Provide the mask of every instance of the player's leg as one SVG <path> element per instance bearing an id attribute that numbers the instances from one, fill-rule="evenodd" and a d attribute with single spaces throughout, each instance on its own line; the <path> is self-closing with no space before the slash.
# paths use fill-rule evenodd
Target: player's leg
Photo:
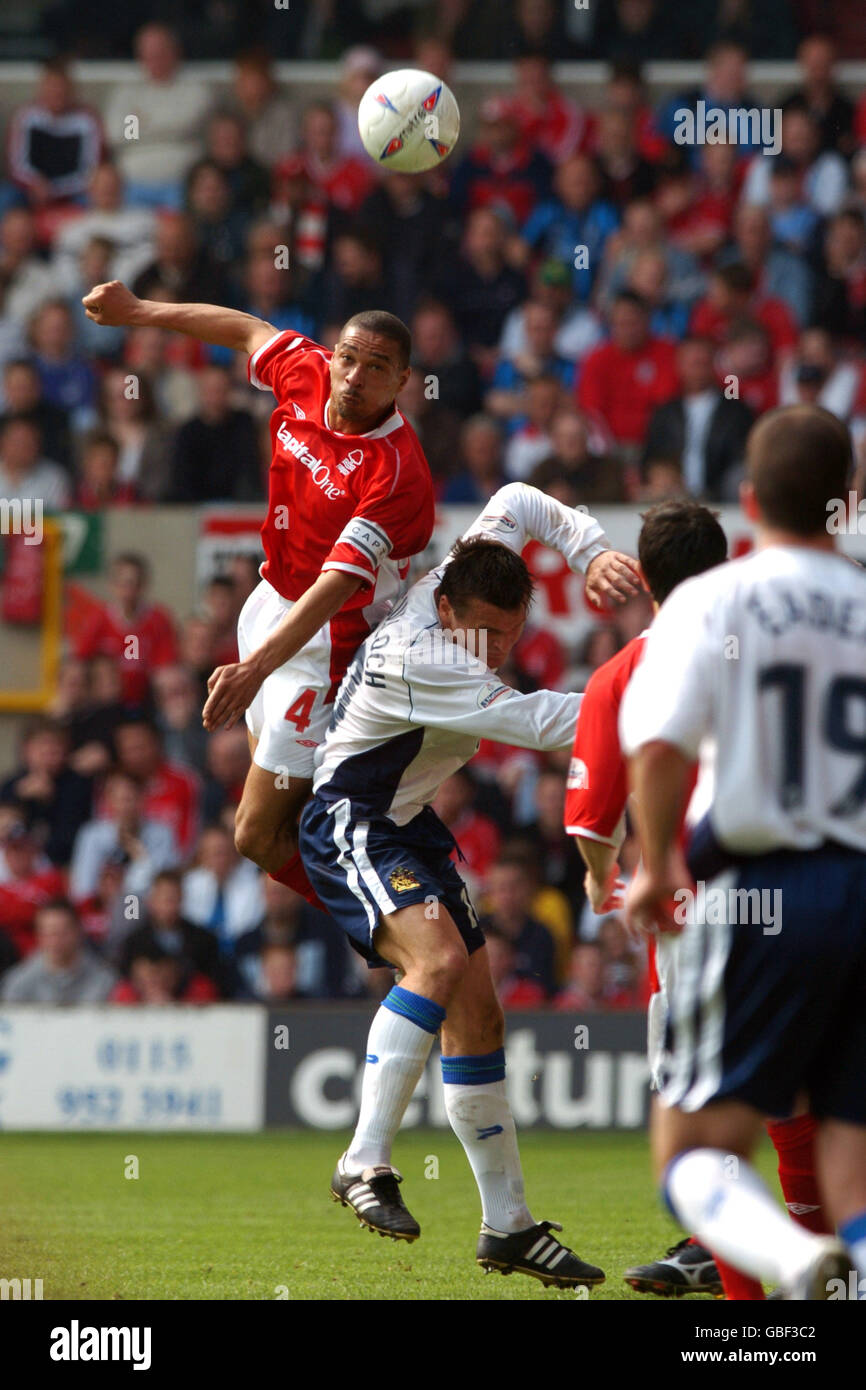
<path id="1" fill-rule="evenodd" d="M 447 1006 L 468 964 L 468 953 L 449 914 L 441 909 L 435 919 L 429 916 L 424 902 L 418 902 L 382 916 L 372 938 L 377 954 L 401 970 L 401 983 L 393 987 L 376 1013 L 369 1032 L 358 1123 L 347 1152 L 340 1158 L 332 1182 L 332 1194 L 355 1210 L 365 1224 L 395 1238 L 416 1239 L 421 1229 L 404 1206 L 397 1187 L 401 1177 L 391 1165 L 392 1146 L 406 1109 L 426 1065 L 435 1036 L 445 1019 Z"/>
<path id="2" fill-rule="evenodd" d="M 312 783 L 310 778 L 291 777 L 263 768 L 253 761 L 248 772 L 235 820 L 235 844 L 240 853 L 274 876 L 298 850 L 297 823 L 300 812 L 309 796 Z"/>
<path id="3" fill-rule="evenodd" d="M 481 948 L 470 957 L 466 971 L 451 1001 L 441 1036 L 441 1062 L 446 1112 L 453 1130 L 464 1148 L 479 1188 L 482 1204 L 482 1222 L 486 1228 L 500 1234 L 523 1230 L 535 1224 L 526 1203 L 514 1122 L 505 1091 L 504 1017 L 492 983 L 486 948 Z"/>
<path id="4" fill-rule="evenodd" d="M 377 953 L 402 971 L 401 983 L 391 989 L 376 1014 L 369 1032 L 359 1120 L 345 1157 L 345 1172 L 359 1172 L 368 1167 L 390 1163 L 392 1145 L 407 1106 L 427 1062 L 434 1038 L 446 1016 L 446 1008 L 468 964 L 467 951 L 450 916 L 442 911 L 435 921 L 425 915 L 425 905 L 417 902 L 383 918 L 373 937 Z"/>
<path id="5" fill-rule="evenodd" d="M 235 818 L 235 841 L 238 851 L 278 880 L 293 888 L 315 905 L 321 905 L 310 886 L 298 852 L 297 821 L 311 790 L 314 752 L 327 726 L 331 708 L 325 703 L 329 691 L 328 638 L 320 632 L 297 657 L 267 676 L 245 714 L 252 761 Z M 285 616 L 286 607 L 264 580 L 248 598 L 238 619 L 238 647 L 242 658 L 261 645 Z"/>
<path id="6" fill-rule="evenodd" d="M 740 906 L 754 887 L 784 889 L 785 913 L 784 950 L 775 935 L 749 919 L 708 923 L 702 913 L 681 936 L 670 1006 L 671 1061 L 653 1125 L 653 1152 L 669 1205 L 684 1227 L 724 1260 L 752 1277 L 781 1284 L 801 1297 L 827 1297 L 819 1291 L 822 1277 L 846 1261 L 841 1243 L 808 1233 L 787 1219 L 748 1163 L 765 1113 L 791 1114 L 798 1093 L 812 1080 L 839 1000 L 840 969 L 851 947 L 845 927 L 847 881 L 834 879 L 823 859 L 774 854 L 752 859 L 712 880 L 717 899 Z M 828 902 L 827 927 L 816 949 L 812 905 L 816 899 L 816 879 L 823 883 L 822 900 Z M 838 903 L 832 900 L 831 887 L 840 889 Z"/>
<path id="7" fill-rule="evenodd" d="M 527 1207 L 516 1132 L 505 1083 L 504 1017 L 493 985 L 485 946 L 472 951 L 466 970 L 451 999 L 441 1033 L 443 1086 L 447 1116 L 465 1151 L 478 1186 L 482 1205 L 482 1225 L 476 1253 L 477 1262 L 487 1270 L 522 1272 L 563 1287 L 600 1284 L 605 1277 L 602 1270 L 583 1261 L 550 1233 L 560 1227 L 550 1222 L 536 1223 Z M 462 888 L 464 907 L 469 902 Z"/>
<path id="8" fill-rule="evenodd" d="M 826 1195 L 828 1213 L 835 1222 L 856 1266 L 859 1279 L 866 1279 L 866 1127 L 834 1119 L 828 1119 L 819 1126 L 816 1147 L 820 1184 Z"/>
<path id="9" fill-rule="evenodd" d="M 835 1228 L 825 1208 L 817 1176 L 816 1143 L 818 1124 L 814 1116 L 808 1113 L 801 1113 L 786 1119 L 768 1119 L 765 1127 L 777 1153 L 779 1181 L 788 1211 L 795 1222 L 815 1234 L 832 1234 Z"/>
<path id="10" fill-rule="evenodd" d="M 817 1297 L 819 1284 L 848 1267 L 837 1243 L 808 1233 L 785 1216 L 748 1161 L 761 1129 L 762 1117 L 758 1111 L 738 1100 L 721 1100 L 689 1115 L 676 1108 L 658 1107 L 653 1126 L 653 1150 L 656 1167 L 668 1205 L 682 1225 L 719 1256 L 755 1278 L 802 1290 L 799 1297 Z"/>

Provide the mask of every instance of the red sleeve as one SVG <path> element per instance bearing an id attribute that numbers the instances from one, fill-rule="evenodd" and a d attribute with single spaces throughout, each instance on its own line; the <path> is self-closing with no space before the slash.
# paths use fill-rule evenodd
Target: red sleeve
<path id="1" fill-rule="evenodd" d="M 272 390 L 279 400 L 289 394 L 292 385 L 297 383 L 297 371 L 313 352 L 320 354 L 325 363 L 331 355 L 320 345 L 308 338 L 291 330 L 277 333 L 251 355 L 248 365 L 248 376 L 251 384 L 263 390 Z"/>
<path id="2" fill-rule="evenodd" d="M 603 369 L 607 354 L 603 345 L 589 353 L 584 362 L 577 389 L 578 403 L 582 409 L 598 413 L 606 418 Z"/>
<path id="3" fill-rule="evenodd" d="M 214 983 L 207 977 L 202 974 L 196 973 L 191 978 L 181 997 L 182 1002 L 203 1003 L 218 1002 L 219 994 Z"/>
<path id="4" fill-rule="evenodd" d="M 668 401 L 678 395 L 679 383 L 676 365 L 675 349 L 666 344 L 658 351 L 657 358 L 659 369 L 659 377 L 657 391 L 657 399 L 660 404 Z"/>
<path id="5" fill-rule="evenodd" d="M 114 987 L 109 997 L 109 1002 L 123 1004 L 136 1004 L 140 1002 L 138 994 L 130 980 L 121 980 Z"/>
<path id="6" fill-rule="evenodd" d="M 367 476 L 354 514 L 337 539 L 322 567 L 323 571 L 337 569 L 357 574 L 372 586 L 381 562 L 390 557 L 395 560 L 407 559 L 425 549 L 431 538 L 434 521 L 433 487 L 428 467 L 421 453 L 410 445 L 400 449 L 386 438 L 382 440 L 383 449 L 376 466 Z"/>
<path id="7" fill-rule="evenodd" d="M 602 668 L 590 678 L 581 704 L 567 784 L 564 817 L 565 829 L 570 834 L 581 834 L 618 849 L 613 836 L 625 809 L 628 794 L 626 765 L 620 749 L 618 733 L 618 718 L 621 693 L 614 687 L 609 673 Z"/>
<path id="8" fill-rule="evenodd" d="M 164 609 L 157 608 L 152 611 L 152 638 L 153 644 L 150 656 L 151 663 L 155 667 L 173 665 L 178 659 L 178 646 L 172 619 Z"/>

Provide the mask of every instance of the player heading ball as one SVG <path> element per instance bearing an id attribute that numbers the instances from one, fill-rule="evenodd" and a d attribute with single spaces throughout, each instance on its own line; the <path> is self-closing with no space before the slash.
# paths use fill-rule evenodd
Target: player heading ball
<path id="1" fill-rule="evenodd" d="M 392 314 L 371 309 L 347 321 L 332 351 L 291 330 L 281 332 L 255 316 L 216 305 L 162 303 L 140 300 L 119 281 L 98 285 L 83 300 L 89 319 L 111 326 L 151 325 L 248 354 L 250 383 L 277 397 L 272 419 L 268 511 L 261 533 L 265 557 L 260 582 L 242 610 L 237 628 L 241 661 L 214 670 L 202 722 L 211 730 L 245 716 L 253 759 L 235 821 L 237 849 L 271 874 L 314 900 L 297 854 L 296 819 L 310 791 L 314 754 L 328 724 L 337 687 L 359 644 L 404 591 L 410 558 L 427 547 L 433 528 L 433 492 L 428 465 L 413 429 L 394 404 L 408 378 L 411 340 L 407 327 Z"/>

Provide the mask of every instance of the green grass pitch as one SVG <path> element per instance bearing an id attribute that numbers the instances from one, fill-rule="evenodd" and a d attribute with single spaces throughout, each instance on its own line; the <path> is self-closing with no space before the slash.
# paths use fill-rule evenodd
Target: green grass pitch
<path id="1" fill-rule="evenodd" d="M 544 1288 L 527 1276 L 485 1275 L 473 1262 L 480 1215 L 475 1184 L 461 1148 L 449 1131 L 409 1131 L 398 1137 L 393 1160 L 404 1175 L 403 1197 L 423 1228 L 419 1242 L 401 1245 L 361 1229 L 354 1215 L 328 1198 L 329 1177 L 343 1145 L 343 1134 L 273 1131 L 249 1136 L 137 1134 L 3 1134 L 0 1138 L 0 1170 L 3 1174 L 4 1216 L 0 1231 L 0 1277 L 43 1278 L 44 1299 L 293 1300 L 484 1300 L 575 1299 L 574 1293 Z M 561 1221 L 567 1243 L 606 1271 L 607 1283 L 590 1293 L 590 1300 L 646 1299 L 621 1282 L 625 1266 L 657 1257 L 680 1236 L 654 1192 L 644 1134 L 533 1133 L 521 1136 L 528 1199 L 535 1218 Z M 775 1191 L 774 1154 L 765 1143 L 757 1164 Z M 124 1177 L 130 1155 L 138 1158 L 138 1179 Z"/>

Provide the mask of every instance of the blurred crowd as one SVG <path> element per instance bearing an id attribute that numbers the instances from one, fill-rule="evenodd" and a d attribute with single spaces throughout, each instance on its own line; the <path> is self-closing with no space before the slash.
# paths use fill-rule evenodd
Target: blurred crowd
<path id="1" fill-rule="evenodd" d="M 19 21 L 10 57 L 39 56 L 56 48 L 90 58 L 127 58 L 137 29 L 149 19 L 166 19 L 177 24 L 190 56 L 197 58 L 232 58 L 242 46 L 254 41 L 284 59 L 333 59 L 353 43 L 374 42 L 392 59 L 409 58 L 419 37 L 434 37 L 448 43 L 460 60 L 507 60 L 529 49 L 539 49 L 552 58 L 665 60 L 700 57 L 711 41 L 732 36 L 747 44 L 757 58 L 793 58 L 798 38 L 820 24 L 828 26 L 846 54 L 866 57 L 866 25 L 858 0 L 837 0 L 831 8 L 817 0 L 707 0 L 699 6 L 677 7 L 654 0 L 446 0 L 186 0 L 181 8 L 161 0 L 128 0 L 121 6 L 102 0 L 89 0 L 84 9 L 73 0 L 33 0 L 29 26 Z M 5 34 L 0 26 L 0 54 Z"/>
<path id="2" fill-rule="evenodd" d="M 652 105 L 635 59 L 662 54 L 674 19 L 650 0 L 624 0 L 605 9 L 618 34 L 568 40 L 613 59 L 593 109 L 554 83 L 547 21 L 565 13 L 555 4 L 514 4 L 507 22 L 522 28 L 510 83 L 484 101 L 451 160 L 424 177 L 379 173 L 358 144 L 356 103 L 395 49 L 375 27 L 351 28 L 365 4 L 338 6 L 344 41 L 376 39 L 343 52 L 332 98 L 304 104 L 276 81 L 264 49 L 236 57 L 230 89 L 218 91 L 186 63 L 177 30 L 151 21 L 133 33 L 138 78 L 108 91 L 102 111 L 83 103 L 62 61 L 47 61 L 29 99 L 10 114 L 7 177 L 0 185 L 0 498 L 41 499 L 50 511 L 265 499 L 270 400 L 251 389 L 234 355 L 150 328 L 115 331 L 88 322 L 79 300 L 94 284 L 117 276 L 146 298 L 224 302 L 332 345 L 345 318 L 366 307 L 390 308 L 413 329 L 413 374 L 398 403 L 420 434 L 442 502 L 482 506 L 503 482 L 523 478 L 570 505 L 736 497 L 746 435 L 755 416 L 779 403 L 818 401 L 851 425 L 860 460 L 866 424 L 866 97 L 848 97 L 834 79 L 835 43 L 822 32 L 793 32 L 801 79 L 782 101 L 781 150 L 769 156 L 756 144 L 677 144 L 677 110 L 758 108 L 749 80 L 747 19 L 775 7 L 720 5 L 731 23 L 709 25 L 700 87 Z M 381 975 L 361 967 L 332 923 L 235 854 L 231 826 L 249 761 L 244 728 L 205 735 L 199 717 L 210 671 L 236 656 L 236 614 L 257 580 L 256 563 L 240 555 L 206 587 L 193 614 L 151 602 L 147 558 L 133 551 L 112 556 L 107 600 L 79 594 L 67 621 L 67 653 L 53 707 L 23 731 L 17 765 L 0 772 L 0 997 L 64 1002 L 353 997 L 382 989 Z M 472 766 L 443 786 L 436 809 L 455 834 L 487 932 L 498 988 L 506 1007 L 630 1008 L 646 999 L 645 961 L 616 914 L 598 919 L 585 907 L 580 856 L 561 828 L 567 761 L 484 744 Z M 521 688 L 582 688 L 589 674 L 648 623 L 648 605 L 640 599 L 595 625 L 570 649 L 549 632 L 530 628 L 514 652 L 506 678 Z M 448 80 L 453 58 L 474 55 L 466 34 L 498 7 L 457 2 L 436 7 L 456 23 L 413 40 L 411 23 L 400 56 Z M 623 41 L 651 26 L 660 45 Z M 627 878 L 635 860 L 630 837 L 619 860 Z M 863 493 L 861 461 L 851 486 Z"/>

